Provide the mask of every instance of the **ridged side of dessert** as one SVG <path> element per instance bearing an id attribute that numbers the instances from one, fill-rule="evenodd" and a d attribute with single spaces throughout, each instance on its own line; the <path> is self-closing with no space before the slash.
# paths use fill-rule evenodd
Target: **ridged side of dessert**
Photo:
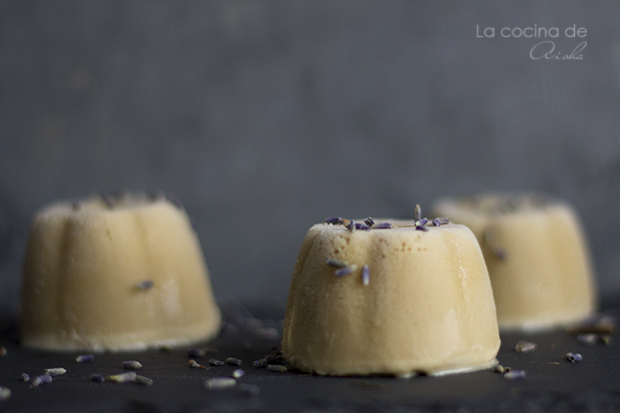
<path id="1" fill-rule="evenodd" d="M 95 197 L 81 202 L 67 202 L 50 205 L 38 213 L 32 225 L 24 265 L 22 296 L 22 343 L 28 347 L 50 350 L 74 350 L 111 351 L 141 349 L 163 345 L 178 345 L 210 338 L 218 333 L 221 320 L 220 312 L 212 293 L 208 272 L 199 241 L 184 210 L 162 197 L 150 199 L 145 196 L 126 195 L 115 199 Z"/>

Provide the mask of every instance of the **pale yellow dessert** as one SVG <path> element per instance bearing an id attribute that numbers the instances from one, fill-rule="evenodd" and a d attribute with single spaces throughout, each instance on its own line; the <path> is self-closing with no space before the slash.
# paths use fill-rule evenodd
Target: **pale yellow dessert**
<path id="1" fill-rule="evenodd" d="M 352 230 L 352 226 L 325 223 L 312 226 L 304 239 L 294 268 L 288 299 L 282 345 L 283 355 L 291 365 L 301 370 L 326 375 L 359 375 L 382 374 L 406 376 L 422 372 L 436 375 L 485 369 L 495 365 L 500 342 L 491 286 L 479 245 L 470 230 L 466 226 L 448 224 L 435 226 L 431 223 L 417 229 L 415 221 L 377 220 L 370 230 Z M 387 222 L 393 228 L 377 229 Z"/>
<path id="2" fill-rule="evenodd" d="M 141 349 L 163 345 L 178 345 L 210 338 L 218 333 L 221 320 L 220 313 L 213 296 L 206 266 L 198 239 L 184 210 L 162 196 L 151 198 L 145 196 L 125 195 L 114 198 L 106 196 L 93 198 L 80 202 L 67 202 L 50 205 L 38 213 L 32 226 L 25 259 L 22 293 L 22 343 L 28 347 L 51 350 L 120 350 Z"/>
<path id="3" fill-rule="evenodd" d="M 566 203 L 540 196 L 528 194 L 484 194 L 475 196 L 442 200 L 436 203 L 433 212 L 448 218 L 453 222 L 466 225 L 473 231 L 480 243 L 488 268 L 493 288 L 499 325 L 501 330 L 546 330 L 578 323 L 592 314 L 597 306 L 592 267 L 585 238 L 575 211 Z"/>

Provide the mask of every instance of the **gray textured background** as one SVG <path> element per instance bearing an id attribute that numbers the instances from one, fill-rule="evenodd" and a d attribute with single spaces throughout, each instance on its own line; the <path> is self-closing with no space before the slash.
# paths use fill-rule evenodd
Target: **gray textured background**
<path id="1" fill-rule="evenodd" d="M 427 207 L 439 196 L 481 190 L 538 190 L 550 192 L 574 203 L 586 221 L 601 287 L 605 295 L 620 294 L 620 214 L 620 3 L 609 1 L 517 2 L 293 1 L 263 2 L 233 0 L 160 2 L 140 1 L 0 1 L 0 309 L 16 311 L 22 258 L 31 217 L 39 207 L 56 199 L 83 197 L 101 189 L 160 189 L 177 193 L 196 222 L 218 297 L 234 295 L 251 302 L 267 297 L 285 298 L 295 257 L 307 228 L 331 215 L 410 217 L 416 201 Z M 588 29 L 582 61 L 530 60 L 530 49 L 542 39 L 476 38 L 476 27 L 526 27 L 535 25 L 563 29 L 574 24 Z M 561 35 L 555 46 L 567 55 L 580 41 Z"/>

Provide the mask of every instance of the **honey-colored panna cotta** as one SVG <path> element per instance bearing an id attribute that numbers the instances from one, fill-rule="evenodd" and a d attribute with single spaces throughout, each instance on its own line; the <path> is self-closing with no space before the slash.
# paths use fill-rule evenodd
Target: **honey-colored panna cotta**
<path id="1" fill-rule="evenodd" d="M 484 369 L 495 365 L 500 342 L 491 286 L 479 245 L 470 230 L 464 226 L 453 224 L 417 226 L 415 221 L 389 220 L 376 221 L 369 229 L 351 231 L 352 225 L 345 220 L 343 225 L 326 223 L 314 225 L 304 239 L 294 268 L 288 299 L 282 345 L 283 355 L 293 366 L 301 370 L 326 375 L 359 375 L 382 374 L 406 376 L 422 372 L 435 375 Z"/>
<path id="2" fill-rule="evenodd" d="M 482 194 L 474 196 L 442 200 L 436 203 L 433 212 L 449 218 L 453 222 L 466 225 L 473 231 L 480 243 L 485 257 L 493 288 L 499 325 L 502 330 L 542 331 L 578 323 L 592 314 L 597 307 L 592 268 L 586 241 L 575 211 L 568 204 L 539 195 L 527 194 Z"/>
<path id="3" fill-rule="evenodd" d="M 141 349 L 163 345 L 180 345 L 213 337 L 219 331 L 221 316 L 213 296 L 206 266 L 199 241 L 184 210 L 162 196 L 127 195 L 112 197 L 103 195 L 80 202 L 52 204 L 38 213 L 32 226 L 25 259 L 22 293 L 22 343 L 28 347 L 51 350 L 89 350 L 96 351 Z"/>

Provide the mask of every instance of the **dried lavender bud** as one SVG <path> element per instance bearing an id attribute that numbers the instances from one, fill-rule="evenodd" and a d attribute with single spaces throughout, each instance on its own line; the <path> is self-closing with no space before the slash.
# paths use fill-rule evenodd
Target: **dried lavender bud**
<path id="1" fill-rule="evenodd" d="M 536 348 L 536 344 L 531 342 L 523 341 L 521 341 L 516 344 L 515 349 L 518 352 L 526 353 L 534 351 Z"/>
<path id="2" fill-rule="evenodd" d="M 414 228 L 417 230 L 419 230 L 425 232 L 429 231 L 430 230 L 426 227 L 424 226 L 420 226 L 418 225 Z"/>
<path id="3" fill-rule="evenodd" d="M 344 276 L 349 274 L 353 272 L 356 268 L 356 266 L 354 265 L 350 265 L 345 267 L 344 267 L 335 271 L 335 275 L 338 277 Z"/>
<path id="4" fill-rule="evenodd" d="M 324 221 L 325 223 L 334 225 L 341 224 L 343 223 L 343 219 L 340 217 L 331 217 L 333 218 L 328 218 Z"/>
<path id="5" fill-rule="evenodd" d="M 106 380 L 110 382 L 118 383 L 131 382 L 135 382 L 138 376 L 136 372 L 132 371 L 131 372 L 127 372 L 114 375 L 110 375 L 106 377 Z"/>
<path id="6" fill-rule="evenodd" d="M 142 368 L 143 367 L 141 363 L 138 361 L 134 360 L 131 360 L 127 361 L 123 361 L 122 366 L 125 369 L 137 370 Z"/>
<path id="7" fill-rule="evenodd" d="M 416 222 L 420 220 L 421 218 L 421 208 L 419 204 L 416 204 L 415 208 L 414 209 L 414 214 L 413 218 Z"/>
<path id="8" fill-rule="evenodd" d="M 188 363 L 189 367 L 194 368 L 204 369 L 206 367 L 198 363 L 193 359 L 190 359 Z"/>
<path id="9" fill-rule="evenodd" d="M 372 227 L 374 224 L 375 226 L 375 221 L 370 217 L 368 217 L 364 222 L 367 226 Z"/>
<path id="10" fill-rule="evenodd" d="M 579 342 L 590 345 L 594 344 L 598 341 L 599 337 L 598 335 L 594 334 L 579 334 L 577 338 Z"/>
<path id="11" fill-rule="evenodd" d="M 245 372 L 243 369 L 235 369 L 232 374 L 232 377 L 235 379 L 239 379 L 244 376 Z"/>
<path id="12" fill-rule="evenodd" d="M 424 226 L 428 223 L 428 219 L 427 218 L 424 218 L 420 219 L 420 220 L 416 222 L 416 226 Z"/>
<path id="13" fill-rule="evenodd" d="M 507 371 L 506 370 L 503 365 L 498 365 L 493 368 L 493 371 L 498 373 L 503 374 Z"/>
<path id="14" fill-rule="evenodd" d="M 287 371 L 288 370 L 287 367 L 286 367 L 282 365 L 269 364 L 266 368 L 270 371 L 282 373 Z"/>
<path id="15" fill-rule="evenodd" d="M 187 350 L 187 355 L 190 357 L 198 357 L 200 358 L 205 357 L 207 352 L 203 349 L 193 348 L 191 348 Z"/>
<path id="16" fill-rule="evenodd" d="M 136 284 L 135 287 L 137 290 L 146 291 L 152 289 L 154 286 L 154 281 L 150 280 L 145 280 Z"/>
<path id="17" fill-rule="evenodd" d="M 153 380 L 147 377 L 139 375 L 137 375 L 136 378 L 136 383 L 147 386 L 151 386 L 153 384 Z"/>
<path id="18" fill-rule="evenodd" d="M 52 376 L 48 374 L 42 374 L 44 375 L 37 376 L 33 379 L 32 379 L 31 383 L 32 387 L 37 387 L 42 384 L 47 384 L 52 382 Z"/>
<path id="19" fill-rule="evenodd" d="M 242 383 L 238 385 L 239 392 L 240 390 L 244 395 L 249 396 L 257 396 L 259 395 L 261 391 L 259 386 L 251 384 L 243 383 Z"/>
<path id="20" fill-rule="evenodd" d="M 262 358 L 253 362 L 254 367 L 259 368 L 266 368 L 269 363 L 266 358 Z"/>
<path id="21" fill-rule="evenodd" d="M 93 355 L 80 355 L 76 357 L 75 361 L 78 363 L 92 362 L 94 360 L 95 356 Z"/>
<path id="22" fill-rule="evenodd" d="M 578 362 L 582 361 L 582 356 L 578 353 L 570 353 L 570 352 L 566 354 L 566 358 L 570 363 Z"/>
<path id="23" fill-rule="evenodd" d="M 328 265 L 335 268 L 342 268 L 347 266 L 348 265 L 346 261 L 344 261 L 336 259 L 327 258 L 325 261 L 327 265 Z"/>
<path id="24" fill-rule="evenodd" d="M 384 222 L 376 224 L 372 227 L 375 229 L 388 229 L 392 228 L 392 224 L 388 222 Z"/>
<path id="25" fill-rule="evenodd" d="M 205 387 L 210 390 L 220 390 L 232 387 L 234 387 L 237 383 L 235 379 L 227 377 L 218 377 L 216 378 L 210 378 L 205 381 Z"/>
<path id="26" fill-rule="evenodd" d="M 440 222 L 439 218 L 434 218 L 432 222 L 435 227 L 439 227 L 441 224 L 441 220 Z"/>
<path id="27" fill-rule="evenodd" d="M 349 232 L 354 232 L 356 230 L 356 226 L 354 220 L 350 220 L 346 226 L 345 226 L 347 230 L 351 231 Z"/>
<path id="28" fill-rule="evenodd" d="M 22 373 L 20 377 L 20 380 L 24 382 L 29 382 L 30 380 L 30 376 L 26 373 Z"/>
<path id="29" fill-rule="evenodd" d="M 512 370 L 505 373 L 504 376 L 505 379 L 513 380 L 516 379 L 521 379 L 525 378 L 526 375 L 524 370 Z"/>
<path id="30" fill-rule="evenodd" d="M 99 194 L 103 202 L 109 209 L 113 209 L 114 207 L 114 202 L 112 198 L 109 194 L 102 192 L 99 193 Z"/>
<path id="31" fill-rule="evenodd" d="M 450 222 L 451 221 L 447 218 L 443 217 L 439 217 L 435 219 L 438 219 L 441 225 L 449 224 Z"/>
<path id="32" fill-rule="evenodd" d="M 0 400 L 6 400 L 10 398 L 12 393 L 10 389 L 6 387 L 0 387 Z"/>
<path id="33" fill-rule="evenodd" d="M 492 251 L 495 256 L 502 261 L 505 261 L 507 257 L 505 250 L 499 247 L 495 247 L 497 248 L 493 248 Z"/>
<path id="34" fill-rule="evenodd" d="M 230 357 L 225 359 L 225 362 L 230 365 L 239 366 L 242 364 L 242 360 L 232 357 Z"/>
<path id="35" fill-rule="evenodd" d="M 57 368 L 53 368 L 45 369 L 43 373 L 48 374 L 53 377 L 59 376 L 64 374 L 68 371 L 67 370 L 61 367 Z"/>
<path id="36" fill-rule="evenodd" d="M 215 359 L 209 359 L 208 362 L 209 365 L 214 366 L 223 366 L 225 363 L 223 361 Z"/>
<path id="37" fill-rule="evenodd" d="M 370 227 L 363 223 L 355 223 L 355 226 L 356 230 L 370 230 Z"/>
<path id="38" fill-rule="evenodd" d="M 367 265 L 365 265 L 362 267 L 361 274 L 362 283 L 365 287 L 366 286 L 369 284 L 370 280 L 370 275 L 369 266 Z"/>
<path id="39" fill-rule="evenodd" d="M 99 374 L 93 374 L 90 379 L 90 381 L 97 382 L 103 382 L 105 381 L 105 377 L 103 375 Z"/>

